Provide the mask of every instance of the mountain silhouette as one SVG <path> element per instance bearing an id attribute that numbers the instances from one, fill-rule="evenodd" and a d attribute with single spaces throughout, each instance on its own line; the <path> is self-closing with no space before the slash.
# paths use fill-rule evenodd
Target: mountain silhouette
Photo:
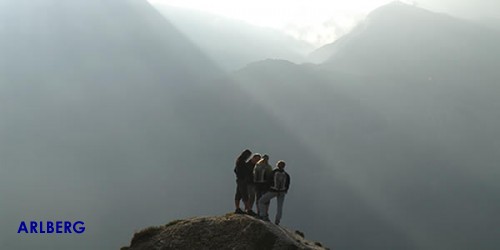
<path id="1" fill-rule="evenodd" d="M 492 70 L 492 65 L 496 59 L 493 52 L 489 51 L 500 38 L 499 33 L 496 31 L 472 22 L 433 12 L 398 2 L 393 3 L 380 7 L 369 14 L 365 21 L 350 33 L 331 44 L 326 45 L 312 53 L 311 57 L 316 57 L 316 61 L 324 62 L 336 68 L 347 70 L 356 69 L 367 74 L 376 74 L 406 72 L 431 74 L 436 73 L 455 73 L 449 71 L 457 68 L 464 69 Z"/>
<path id="2" fill-rule="evenodd" d="M 287 62 L 270 60 L 254 63 L 234 74 L 236 81 L 286 123 L 292 133 L 297 134 L 316 152 L 321 162 L 328 162 L 332 183 L 321 183 L 321 190 L 335 190 L 333 182 L 342 182 L 343 191 L 351 190 L 384 221 L 394 226 L 403 237 L 388 230 L 380 230 L 376 237 L 360 236 L 364 242 L 336 238 L 326 244 L 334 247 L 364 249 L 380 248 L 427 249 L 466 249 L 478 247 L 490 250 L 497 244 L 490 221 L 500 203 L 491 201 L 498 190 L 495 179 L 498 174 L 492 167 L 500 160 L 494 149 L 499 138 L 495 130 L 500 124 L 498 93 L 500 76 L 494 67 L 500 63 L 495 53 L 498 40 L 498 31 L 467 21 L 396 2 L 374 10 L 364 23 L 339 40 L 317 51 L 324 63 L 298 65 Z M 336 204 L 349 203 L 348 199 L 340 190 L 325 204 L 324 211 L 343 211 Z M 332 215 L 323 221 L 337 226 L 341 229 L 332 228 L 328 235 L 337 235 L 350 225 L 339 215 Z M 371 231 L 366 228 L 372 224 L 357 221 L 358 235 Z M 401 238 L 401 245 L 393 246 L 384 237 Z M 318 232 L 319 237 L 328 237 L 326 233 Z M 351 215 L 362 212 L 350 210 Z"/>

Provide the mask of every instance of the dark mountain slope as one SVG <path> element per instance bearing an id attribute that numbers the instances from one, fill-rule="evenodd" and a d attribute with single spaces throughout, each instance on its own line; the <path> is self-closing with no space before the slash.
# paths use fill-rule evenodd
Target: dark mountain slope
<path id="1" fill-rule="evenodd" d="M 363 74 L 425 74 L 429 76 L 456 73 L 456 70 L 473 70 L 477 72 L 494 71 L 494 62 L 496 62 L 495 50 L 491 50 L 500 38 L 499 32 L 468 21 L 455 18 L 447 15 L 434 13 L 398 2 L 393 2 L 374 11 L 354 31 L 335 42 L 318 49 L 314 54 L 325 59 L 327 64 L 339 69 L 363 72 Z"/>

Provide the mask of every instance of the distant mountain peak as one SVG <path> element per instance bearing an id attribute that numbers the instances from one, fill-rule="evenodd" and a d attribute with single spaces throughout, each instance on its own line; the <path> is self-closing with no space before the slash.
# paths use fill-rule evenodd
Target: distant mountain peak
<path id="1" fill-rule="evenodd" d="M 372 11 L 363 22 L 350 32 L 333 43 L 323 46 L 309 55 L 309 61 L 317 63 L 331 63 L 335 61 L 337 66 L 344 68 L 350 67 L 371 69 L 383 67 L 388 64 L 380 63 L 381 60 L 390 61 L 403 70 L 407 68 L 425 64 L 422 60 L 426 58 L 434 62 L 441 60 L 445 55 L 453 62 L 479 60 L 480 56 L 475 56 L 473 52 L 465 53 L 472 47 L 480 48 L 489 46 L 489 41 L 498 41 L 498 35 L 482 26 L 472 22 L 445 14 L 436 12 L 398 1 L 395 1 Z M 488 53 L 484 53 L 486 58 L 490 57 Z M 476 39 L 481 36 L 484 39 Z"/>
<path id="2" fill-rule="evenodd" d="M 416 5 L 418 4 L 408 3 L 410 2 L 401 1 L 395 0 L 397 1 L 393 1 L 381 6 L 372 11 L 372 15 L 375 12 L 379 11 L 390 10 L 414 10 L 412 11 L 421 10 L 426 10 Z"/>
<path id="3" fill-rule="evenodd" d="M 374 10 L 367 16 L 366 21 L 368 22 L 382 18 L 385 19 L 389 18 L 392 19 L 409 19 L 417 17 L 424 18 L 434 15 L 441 15 L 441 14 L 422 8 L 416 5 L 406 3 L 399 1 L 393 1 Z"/>

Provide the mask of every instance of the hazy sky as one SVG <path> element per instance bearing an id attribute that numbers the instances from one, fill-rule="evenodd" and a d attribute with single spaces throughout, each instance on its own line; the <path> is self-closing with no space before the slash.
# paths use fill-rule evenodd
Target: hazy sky
<path id="1" fill-rule="evenodd" d="M 148 0 L 154 4 L 166 4 L 205 11 L 229 17 L 246 21 L 252 24 L 279 29 L 299 39 L 307 41 L 317 46 L 329 43 L 350 30 L 358 21 L 362 20 L 372 10 L 382 5 L 393 2 L 393 0 L 304 0 L 276 0 L 272 1 L 262 0 L 243 1 L 239 0 L 213 0 L 209 1 L 195 0 Z M 479 19 L 492 19 L 499 18 L 496 10 L 500 9 L 500 1 L 494 0 L 478 0 L 474 1 L 468 0 L 403 0 L 407 3 L 415 4 L 424 8 L 468 18 Z"/>
<path id="2" fill-rule="evenodd" d="M 307 41 L 316 45 L 320 45 L 331 42 L 336 38 L 348 31 L 369 12 L 375 8 L 386 3 L 390 2 L 390 0 L 353 0 L 347 1 L 301 0 L 296 1 L 278 0 L 273 1 L 259 0 L 247 1 L 215 0 L 211 1 L 189 0 L 148 0 L 154 4 L 159 4 L 163 3 L 176 6 L 201 10 L 221 15 L 232 18 L 243 20 L 252 24 L 279 29 L 299 39 Z"/>

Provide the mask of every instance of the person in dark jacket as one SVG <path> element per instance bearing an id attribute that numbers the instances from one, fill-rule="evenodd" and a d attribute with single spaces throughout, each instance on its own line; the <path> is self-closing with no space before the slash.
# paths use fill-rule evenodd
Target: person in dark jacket
<path id="1" fill-rule="evenodd" d="M 257 215 L 252 209 L 254 204 L 256 200 L 255 198 L 256 196 L 256 186 L 254 182 L 254 174 L 253 176 L 255 166 L 260 160 L 261 159 L 261 155 L 257 153 L 256 152 L 246 164 L 247 166 L 247 183 L 248 197 L 249 209 L 245 212 L 248 214 L 252 216 L 257 216 Z"/>
<path id="2" fill-rule="evenodd" d="M 245 149 L 236 160 L 235 167 L 234 171 L 236 175 L 236 182 L 237 184 L 235 198 L 235 214 L 244 214 L 244 211 L 240 207 L 240 201 L 243 201 L 246 211 L 250 210 L 248 199 L 248 178 L 249 174 L 247 165 L 246 160 L 251 156 L 252 152 L 248 149 Z"/>
<path id="3" fill-rule="evenodd" d="M 269 187 L 269 181 L 273 171 L 272 167 L 269 163 L 269 156 L 266 154 L 262 156 L 263 157 L 259 161 L 254 168 L 253 175 L 255 185 L 256 189 L 256 199 L 257 203 L 256 205 L 257 209 L 257 213 L 259 213 L 259 210 L 258 201 L 262 196 L 264 194 L 268 191 Z M 267 212 L 268 205 L 267 203 L 266 206 L 266 210 Z"/>
<path id="4" fill-rule="evenodd" d="M 272 175 L 270 179 L 270 184 L 269 191 L 264 194 L 258 201 L 259 210 L 259 214 L 260 218 L 266 221 L 270 221 L 265 206 L 266 203 L 269 203 L 272 198 L 277 197 L 277 213 L 275 219 L 275 224 L 279 225 L 282 217 L 282 213 L 284 201 L 285 196 L 288 191 L 290 184 L 290 177 L 288 173 L 286 173 L 284 169 L 286 164 L 284 161 L 278 161 L 277 168 L 273 170 Z"/>

